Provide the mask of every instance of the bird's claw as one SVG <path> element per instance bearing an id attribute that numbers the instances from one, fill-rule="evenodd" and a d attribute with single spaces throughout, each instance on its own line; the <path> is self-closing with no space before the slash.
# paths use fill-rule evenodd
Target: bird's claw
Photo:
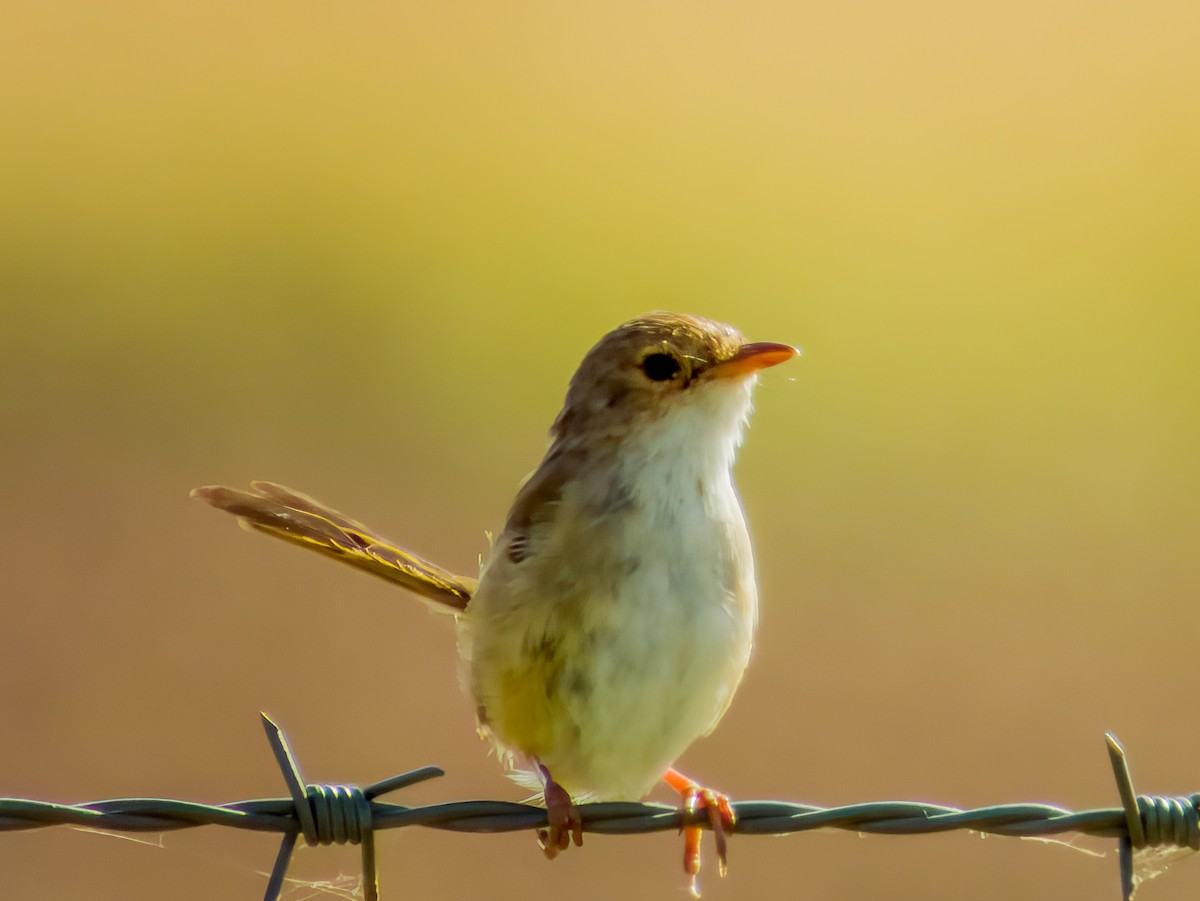
<path id="1" fill-rule="evenodd" d="M 539 844 L 548 859 L 553 859 L 573 843 L 577 846 L 583 846 L 582 819 L 578 808 L 573 802 L 567 791 L 551 779 L 547 778 L 543 790 L 547 811 L 548 828 L 536 830 Z"/>
<path id="2" fill-rule="evenodd" d="M 727 836 L 736 824 L 736 817 L 729 799 L 725 794 L 702 786 L 671 769 L 664 780 L 681 795 L 684 810 L 689 814 L 705 811 L 714 836 L 720 877 L 724 877 L 728 872 L 727 855 Z M 684 870 L 690 880 L 689 888 L 693 897 L 699 898 L 698 877 L 701 867 L 701 852 L 702 826 L 686 825 L 681 828 L 684 838 Z"/>

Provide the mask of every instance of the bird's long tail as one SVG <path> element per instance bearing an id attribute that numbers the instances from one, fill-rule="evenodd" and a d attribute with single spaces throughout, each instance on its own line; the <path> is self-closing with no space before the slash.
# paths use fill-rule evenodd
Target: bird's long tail
<path id="1" fill-rule="evenodd" d="M 220 486 L 207 486 L 194 489 L 191 496 L 238 517 L 243 527 L 263 532 L 308 548 L 357 567 L 409 589 L 442 611 L 459 612 L 464 611 L 478 580 L 453 574 L 400 548 L 363 525 L 307 496 L 273 483 L 254 480 L 247 491 Z"/>

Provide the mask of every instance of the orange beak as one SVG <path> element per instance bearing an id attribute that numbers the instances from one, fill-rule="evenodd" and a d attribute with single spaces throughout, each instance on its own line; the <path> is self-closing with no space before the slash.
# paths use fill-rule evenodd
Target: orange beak
<path id="1" fill-rule="evenodd" d="M 788 361 L 799 354 L 800 350 L 790 345 L 766 342 L 744 344 L 732 357 L 717 364 L 711 371 L 712 376 L 718 378 L 746 377 L 760 370 Z"/>

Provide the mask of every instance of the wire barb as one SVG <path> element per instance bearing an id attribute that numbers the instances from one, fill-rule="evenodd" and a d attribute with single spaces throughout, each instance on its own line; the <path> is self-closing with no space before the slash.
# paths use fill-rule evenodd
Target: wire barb
<path id="1" fill-rule="evenodd" d="M 364 789 L 351 785 L 305 784 L 285 734 L 264 711 L 260 715 L 264 729 L 293 801 L 298 827 L 285 833 L 264 895 L 264 901 L 277 901 L 294 848 L 298 830 L 309 846 L 350 843 L 362 845 L 362 873 L 365 901 L 378 901 L 379 894 L 374 837 L 374 813 L 370 801 L 379 795 L 444 774 L 439 768 L 429 767 L 392 777 Z"/>
<path id="2" fill-rule="evenodd" d="M 23 799 L 0 799 L 0 832 L 72 824 L 110 831 L 159 832 L 210 824 L 283 834 L 263 899 L 278 901 L 298 837 L 310 845 L 352 843 L 362 847 L 363 890 L 366 901 L 379 901 L 374 835 L 378 830 L 414 826 L 458 832 L 513 832 L 547 827 L 547 810 L 527 804 L 497 801 L 463 801 L 412 808 L 376 800 L 382 795 L 444 774 L 438 767 L 422 767 L 367 786 L 306 784 L 285 737 L 277 725 L 263 713 L 262 724 L 288 788 L 289 797 L 210 805 L 168 799 L 126 798 L 71 805 Z M 924 802 L 882 801 L 828 808 L 780 801 L 746 801 L 730 805 L 736 823 L 729 831 L 746 834 L 781 834 L 831 828 L 878 834 L 934 833 L 960 829 L 1007 836 L 1043 836 L 1075 832 L 1118 839 L 1122 895 L 1129 901 L 1138 884 L 1176 856 L 1200 849 L 1200 794 L 1176 797 L 1136 795 L 1124 749 L 1113 735 L 1105 734 L 1108 750 L 1122 806 L 1077 812 L 1045 804 L 1010 804 L 967 810 Z M 711 828 L 708 813 L 652 803 L 611 802 L 579 805 L 584 831 L 608 834 L 634 834 L 673 830 L 688 826 Z"/>
<path id="3" fill-rule="evenodd" d="M 1118 856 L 1123 901 L 1131 901 L 1140 880 L 1136 870 L 1136 852 L 1148 849 L 1171 850 L 1175 849 L 1200 851 L 1200 794 L 1188 797 L 1138 796 L 1135 791 L 1126 753 L 1118 739 L 1111 733 L 1105 733 L 1106 743 L 1125 818 L 1126 833 L 1119 837 Z"/>

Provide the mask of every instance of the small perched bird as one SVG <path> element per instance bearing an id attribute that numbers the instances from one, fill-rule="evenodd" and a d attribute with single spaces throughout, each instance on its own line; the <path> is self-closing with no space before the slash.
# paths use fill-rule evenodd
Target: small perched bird
<path id="1" fill-rule="evenodd" d="M 657 311 L 625 323 L 606 335 L 587 353 L 571 381 L 563 408 L 552 425 L 549 451 L 519 492 L 477 580 L 452 574 L 397 547 L 368 528 L 299 493 L 270 483 L 253 482 L 250 492 L 215 486 L 195 489 L 192 495 L 239 517 L 246 526 L 304 545 L 392 580 L 456 615 L 464 682 L 475 703 L 479 730 L 493 741 L 505 760 L 542 790 L 549 821 L 538 837 L 548 857 L 582 840 L 582 824 L 574 800 L 639 800 L 661 779 L 681 794 L 688 810 L 707 809 L 724 873 L 726 830 L 734 824 L 728 799 L 673 770 L 672 764 L 695 739 L 712 731 L 728 707 L 750 657 L 758 605 L 751 545 L 730 472 L 751 407 L 751 393 L 759 371 L 792 358 L 798 350 L 785 344 L 747 342 L 733 327 L 695 316 Z M 699 869 L 699 828 L 689 827 L 685 841 L 685 870 L 694 878 Z"/>

